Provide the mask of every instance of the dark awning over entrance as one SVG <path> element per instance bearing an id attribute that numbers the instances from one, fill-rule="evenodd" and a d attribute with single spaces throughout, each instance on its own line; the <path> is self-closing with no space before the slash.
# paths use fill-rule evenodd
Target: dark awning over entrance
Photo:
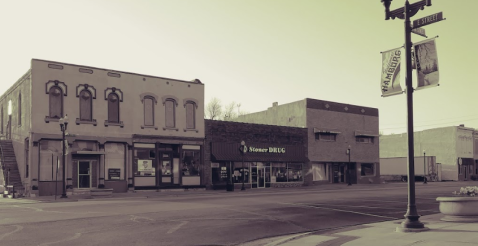
<path id="1" fill-rule="evenodd" d="M 306 156 L 306 150 L 304 146 L 287 145 L 269 144 L 250 144 L 246 143 L 247 151 L 244 155 L 244 161 L 251 162 L 257 161 L 264 162 L 308 162 L 308 158 Z M 240 150 L 240 143 L 231 143 L 217 142 L 212 144 L 211 156 L 213 161 L 242 161 L 242 156 Z"/>

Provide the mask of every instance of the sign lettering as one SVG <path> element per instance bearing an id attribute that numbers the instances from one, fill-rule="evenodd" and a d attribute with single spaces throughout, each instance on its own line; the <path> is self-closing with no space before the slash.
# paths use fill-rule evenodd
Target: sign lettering
<path id="1" fill-rule="evenodd" d="M 248 147 L 248 152 L 257 153 L 285 153 L 287 149 L 279 147 L 259 148 L 255 147 L 250 146 L 252 147 Z"/>
<path id="2" fill-rule="evenodd" d="M 441 12 L 435 14 L 421 18 L 413 21 L 413 29 L 421 27 L 427 25 L 443 20 L 443 13 Z"/>

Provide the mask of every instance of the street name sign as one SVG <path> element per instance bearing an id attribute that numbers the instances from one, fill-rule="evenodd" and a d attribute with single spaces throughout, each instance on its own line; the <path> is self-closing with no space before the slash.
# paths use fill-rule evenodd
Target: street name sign
<path id="1" fill-rule="evenodd" d="M 426 34 L 425 33 L 425 29 L 421 28 L 415 28 L 411 30 L 411 32 L 424 37 L 427 38 Z"/>
<path id="2" fill-rule="evenodd" d="M 421 27 L 427 25 L 443 20 L 443 13 L 441 12 L 435 14 L 421 18 L 413 21 L 413 29 Z"/>

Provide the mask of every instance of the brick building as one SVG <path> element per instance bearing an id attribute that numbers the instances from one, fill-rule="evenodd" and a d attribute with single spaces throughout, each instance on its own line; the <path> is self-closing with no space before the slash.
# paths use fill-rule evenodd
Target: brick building
<path id="1" fill-rule="evenodd" d="M 252 123 L 305 128 L 307 129 L 307 157 L 311 163 L 306 166 L 310 169 L 304 171 L 312 174 L 312 183 L 344 183 L 348 182 L 355 183 L 380 183 L 379 150 L 379 126 L 378 109 L 334 102 L 307 98 L 302 100 L 282 105 L 273 102 L 273 106 L 264 111 L 244 115 L 239 117 L 238 121 Z"/>
<path id="2" fill-rule="evenodd" d="M 66 155 L 66 183 L 68 193 L 85 191 L 98 187 L 110 188 L 117 192 L 125 192 L 129 189 L 138 189 L 201 186 L 201 153 L 204 140 L 204 85 L 198 80 L 186 81 L 57 62 L 32 59 L 30 70 L 0 97 L 1 149 L 14 154 L 10 161 L 2 161 L 2 167 L 7 167 L 1 176 L 6 177 L 8 172 L 10 183 L 15 182 L 17 189 L 24 190 L 26 195 L 52 195 L 55 191 L 55 184 L 58 191 L 62 190 L 63 171 L 62 154 L 62 132 L 59 125 L 60 119 L 68 118 L 66 142 L 68 149 Z"/>
<path id="3" fill-rule="evenodd" d="M 205 127 L 206 135 L 204 147 L 205 166 L 204 173 L 205 184 L 208 188 L 223 189 L 228 182 L 234 184 L 236 188 L 241 188 L 243 180 L 246 188 L 288 187 L 299 186 L 312 182 L 312 174 L 303 171 L 309 169 L 307 155 L 307 129 L 303 128 L 243 123 L 223 121 L 205 120 Z M 242 140 L 244 141 L 246 150 L 242 156 L 240 149 Z"/>

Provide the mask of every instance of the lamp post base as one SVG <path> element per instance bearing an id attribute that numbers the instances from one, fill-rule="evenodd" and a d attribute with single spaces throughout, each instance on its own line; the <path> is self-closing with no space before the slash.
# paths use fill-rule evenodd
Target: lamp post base
<path id="1" fill-rule="evenodd" d="M 411 218 L 406 218 L 405 221 L 402 222 L 400 226 L 396 227 L 396 232 L 418 232 L 427 231 L 430 229 L 429 228 L 424 226 L 424 223 L 420 222 L 417 217 L 415 221 L 415 218 L 409 219 Z"/>
<path id="2" fill-rule="evenodd" d="M 66 194 L 62 194 L 60 198 L 68 198 L 68 196 Z"/>

